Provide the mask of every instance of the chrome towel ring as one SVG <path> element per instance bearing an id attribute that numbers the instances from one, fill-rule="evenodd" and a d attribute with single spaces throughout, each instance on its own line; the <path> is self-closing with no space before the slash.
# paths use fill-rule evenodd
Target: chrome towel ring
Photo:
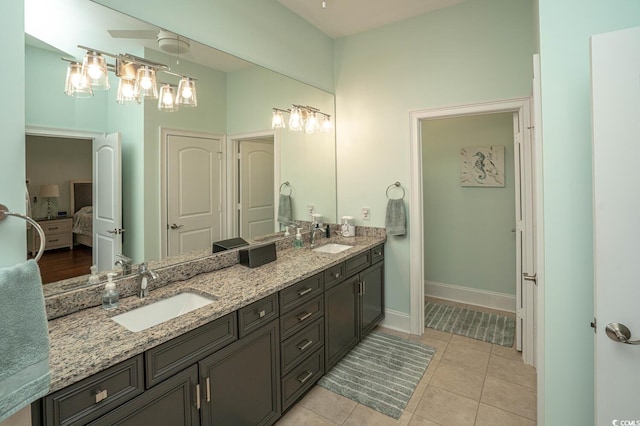
<path id="1" fill-rule="evenodd" d="M 31 217 L 18 213 L 10 212 L 6 206 L 0 203 L 0 222 L 4 220 L 8 216 L 13 216 L 21 218 L 25 220 L 35 227 L 38 233 L 40 238 L 40 246 L 37 254 L 35 257 L 35 261 L 38 262 L 42 256 L 45 246 L 45 240 L 46 240 L 44 232 L 40 225 L 33 219 Z"/>
<path id="2" fill-rule="evenodd" d="M 293 189 L 290 185 L 289 181 L 286 181 L 280 185 L 280 189 L 279 190 L 280 194 L 290 196 L 292 195 Z M 282 194 L 283 187 L 285 187 L 286 185 L 289 189 L 289 194 Z"/>
<path id="3" fill-rule="evenodd" d="M 404 198 L 406 194 L 404 189 L 399 182 L 396 181 L 396 182 L 388 186 L 386 190 L 386 195 L 388 199 L 390 199 L 389 194 L 389 190 L 393 188 L 394 187 L 396 187 L 402 190 L 402 197 L 398 199 L 404 199 Z"/>

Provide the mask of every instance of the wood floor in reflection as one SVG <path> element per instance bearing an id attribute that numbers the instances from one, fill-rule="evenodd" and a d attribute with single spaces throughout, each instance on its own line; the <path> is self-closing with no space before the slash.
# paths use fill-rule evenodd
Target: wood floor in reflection
<path id="1" fill-rule="evenodd" d="M 76 245 L 73 250 L 66 248 L 57 249 L 45 251 L 42 257 L 38 263 L 41 273 L 42 282 L 45 284 L 90 273 L 90 267 L 92 264 L 92 248 L 82 245 Z"/>

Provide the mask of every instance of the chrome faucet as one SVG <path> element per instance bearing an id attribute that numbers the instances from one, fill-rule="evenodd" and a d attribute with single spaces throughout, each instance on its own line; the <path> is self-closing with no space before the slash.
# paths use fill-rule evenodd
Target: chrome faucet
<path id="1" fill-rule="evenodd" d="M 120 266 L 122 269 L 122 276 L 126 276 L 131 274 L 132 272 L 132 259 L 131 259 L 127 257 L 122 254 L 116 254 L 116 257 L 119 259 L 115 261 L 114 265 L 116 266 Z"/>
<path id="2" fill-rule="evenodd" d="M 138 268 L 138 273 L 139 295 L 140 298 L 146 297 L 149 295 L 148 282 L 149 281 L 157 280 L 159 277 L 157 273 L 147 267 L 146 263 L 142 262 Z"/>
<path id="3" fill-rule="evenodd" d="M 312 248 L 315 244 L 315 236 L 317 231 L 325 232 L 325 229 L 317 227 L 314 227 L 312 223 L 310 245 Z"/>

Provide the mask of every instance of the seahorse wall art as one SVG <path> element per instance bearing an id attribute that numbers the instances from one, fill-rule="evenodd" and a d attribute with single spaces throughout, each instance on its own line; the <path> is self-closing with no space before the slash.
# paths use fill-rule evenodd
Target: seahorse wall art
<path id="1" fill-rule="evenodd" d="M 460 149 L 460 182 L 461 186 L 485 187 L 505 187 L 504 164 L 504 146 L 489 146 L 487 147 L 465 147 Z"/>

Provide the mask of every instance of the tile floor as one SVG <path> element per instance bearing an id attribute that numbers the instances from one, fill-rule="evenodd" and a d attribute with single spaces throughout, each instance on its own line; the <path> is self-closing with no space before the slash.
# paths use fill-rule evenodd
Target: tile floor
<path id="1" fill-rule="evenodd" d="M 512 349 L 426 328 L 425 333 L 419 337 L 380 328 L 380 330 L 422 342 L 437 349 L 436 354 L 418 385 L 401 418 L 397 420 L 322 388 L 317 385 L 278 422 L 278 426 L 300 425 L 311 426 L 358 425 L 405 425 L 412 426 L 433 425 L 520 426 L 536 424 L 536 377 L 534 368 L 523 363 L 519 352 Z M 484 310 L 475 306 L 444 302 L 477 310 Z M 487 311 L 513 316 L 514 314 L 483 309 Z"/>

